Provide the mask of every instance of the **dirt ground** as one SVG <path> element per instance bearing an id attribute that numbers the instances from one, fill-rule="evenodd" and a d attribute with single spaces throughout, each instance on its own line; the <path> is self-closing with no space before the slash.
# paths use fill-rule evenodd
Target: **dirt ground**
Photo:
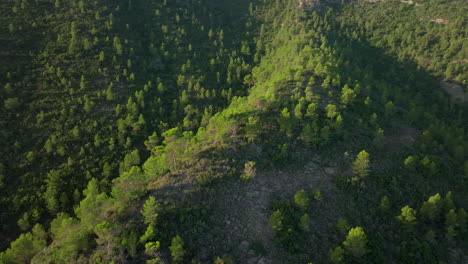
<path id="1" fill-rule="evenodd" d="M 224 217 L 224 229 L 228 233 L 226 238 L 230 243 L 239 245 L 238 250 L 238 254 L 242 263 L 259 263 L 263 264 L 272 263 L 279 263 L 279 248 L 275 247 L 274 242 L 274 235 L 269 225 L 268 220 L 271 213 L 269 206 L 271 202 L 274 198 L 282 198 L 286 199 L 292 197 L 294 193 L 301 189 L 311 190 L 312 189 L 320 189 L 322 193 L 327 193 L 334 187 L 331 181 L 331 175 L 337 170 L 330 166 L 325 166 L 317 159 L 313 159 L 302 168 L 294 172 L 277 171 L 263 172 L 259 173 L 254 179 L 248 182 L 240 182 L 234 186 L 229 187 L 233 191 L 226 192 L 224 196 L 219 201 L 219 208 L 226 208 L 218 213 Z M 266 250 L 267 256 L 257 256 L 252 248 L 256 244 L 261 244 Z"/>

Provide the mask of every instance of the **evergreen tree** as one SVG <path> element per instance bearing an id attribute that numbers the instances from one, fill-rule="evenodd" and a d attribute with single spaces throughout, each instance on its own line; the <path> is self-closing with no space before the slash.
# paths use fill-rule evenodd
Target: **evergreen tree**
<path id="1" fill-rule="evenodd" d="M 369 174 L 369 169 L 370 165 L 369 164 L 370 162 L 369 157 L 369 153 L 364 150 L 362 150 L 357 156 L 352 166 L 353 172 L 355 176 L 354 180 L 362 179 L 368 176 Z"/>
<path id="2" fill-rule="evenodd" d="M 284 218 L 282 212 L 279 210 L 277 210 L 270 216 L 269 221 L 270 225 L 273 230 L 277 231 L 281 231 L 283 227 L 283 222 L 282 222 Z"/>
<path id="3" fill-rule="evenodd" d="M 144 218 L 144 222 L 149 225 L 154 226 L 156 226 L 160 209 L 160 206 L 153 196 L 150 196 L 146 201 L 143 206 L 143 208 L 141 212 Z"/>
<path id="4" fill-rule="evenodd" d="M 175 237 L 171 240 L 171 244 L 169 248 L 171 252 L 172 259 L 174 262 L 175 263 L 181 263 L 183 260 L 185 254 L 184 243 L 182 239 L 178 234 L 176 237 Z"/>
<path id="5" fill-rule="evenodd" d="M 401 213 L 397 218 L 398 220 L 404 224 L 409 225 L 409 226 L 414 224 L 416 221 L 416 214 L 415 210 L 408 206 L 406 206 L 401 209 Z"/>
<path id="6" fill-rule="evenodd" d="M 308 207 L 310 199 L 309 198 L 307 192 L 302 189 L 303 190 L 298 191 L 294 196 L 294 200 L 295 204 L 304 209 L 305 209 Z"/>
<path id="7" fill-rule="evenodd" d="M 367 235 L 366 235 L 361 227 L 355 227 L 350 230 L 343 244 L 346 250 L 347 250 L 355 257 L 359 258 L 363 256 L 369 252 L 369 250 L 367 247 Z"/>

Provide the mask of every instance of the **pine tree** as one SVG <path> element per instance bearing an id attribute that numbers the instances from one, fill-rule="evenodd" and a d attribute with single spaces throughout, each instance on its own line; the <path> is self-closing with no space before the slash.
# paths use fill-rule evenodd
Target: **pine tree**
<path id="1" fill-rule="evenodd" d="M 10 33 L 14 33 L 15 31 L 15 27 L 13 23 L 10 23 L 8 27 L 8 29 Z"/>
<path id="2" fill-rule="evenodd" d="M 349 231 L 345 241 L 343 243 L 345 249 L 349 251 L 352 255 L 358 258 L 362 257 L 363 256 L 369 252 L 369 250 L 367 247 L 367 236 L 364 231 L 361 227 L 356 227 L 354 228 L 353 228 Z"/>
<path id="3" fill-rule="evenodd" d="M 142 216 L 143 214 L 145 224 L 156 226 L 160 209 L 160 207 L 159 203 L 155 200 L 154 196 L 150 196 L 146 201 L 143 206 L 143 209 L 141 210 Z"/>
<path id="4" fill-rule="evenodd" d="M 328 104 L 325 108 L 327 117 L 331 119 L 332 119 L 339 115 L 339 112 L 336 105 L 330 104 Z"/>
<path id="5" fill-rule="evenodd" d="M 99 60 L 100 62 L 104 62 L 105 58 L 105 54 L 104 51 L 101 51 L 99 54 Z"/>
<path id="6" fill-rule="evenodd" d="M 303 190 L 298 191 L 294 196 L 294 200 L 295 204 L 304 209 L 308 207 L 310 199 L 309 201 L 309 198 L 307 192 L 302 189 Z"/>
<path id="7" fill-rule="evenodd" d="M 370 163 L 369 157 L 369 153 L 364 150 L 362 150 L 357 156 L 352 166 L 353 172 L 355 176 L 354 180 L 362 179 L 368 176 L 369 174 L 369 161 Z"/>
<path id="8" fill-rule="evenodd" d="M 427 220 L 433 221 L 439 218 L 442 210 L 443 205 L 443 201 L 441 195 L 438 193 L 429 198 L 427 201 L 425 201 L 421 207 L 420 212 L 422 217 L 423 217 Z"/>
<path id="9" fill-rule="evenodd" d="M 401 209 L 401 213 L 397 218 L 398 220 L 404 224 L 411 225 L 413 225 L 416 221 L 416 214 L 415 210 L 407 205 Z"/>
<path id="10" fill-rule="evenodd" d="M 282 230 L 283 226 L 283 224 L 282 222 L 284 217 L 283 216 L 282 212 L 278 209 L 270 216 L 269 221 L 270 225 L 273 230 L 278 231 Z"/>
<path id="11" fill-rule="evenodd" d="M 171 244 L 169 248 L 171 252 L 172 259 L 174 262 L 175 263 L 181 263 L 185 254 L 184 243 L 184 242 L 180 236 L 178 235 L 171 240 Z"/>
<path id="12" fill-rule="evenodd" d="M 241 176 L 242 179 L 246 180 L 250 180 L 256 177 L 256 167 L 255 169 L 256 162 L 252 161 L 249 161 L 244 164 L 244 171 L 242 175 Z"/>
<path id="13" fill-rule="evenodd" d="M 356 98 L 356 94 L 354 90 L 352 89 L 346 84 L 342 89 L 341 102 L 346 105 L 352 104 L 355 100 Z"/>
<path id="14" fill-rule="evenodd" d="M 344 255 L 345 251 L 344 250 L 341 246 L 337 246 L 337 247 L 330 251 L 330 258 L 331 262 L 335 264 L 342 263 L 344 259 Z"/>

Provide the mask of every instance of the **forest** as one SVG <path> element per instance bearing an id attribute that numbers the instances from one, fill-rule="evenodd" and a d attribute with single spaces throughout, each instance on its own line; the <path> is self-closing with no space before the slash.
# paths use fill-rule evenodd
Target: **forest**
<path id="1" fill-rule="evenodd" d="M 297 264 L 344 263 L 468 263 L 468 1 L 459 0 L 10 0 L 0 2 L 0 264 L 123 263 Z"/>

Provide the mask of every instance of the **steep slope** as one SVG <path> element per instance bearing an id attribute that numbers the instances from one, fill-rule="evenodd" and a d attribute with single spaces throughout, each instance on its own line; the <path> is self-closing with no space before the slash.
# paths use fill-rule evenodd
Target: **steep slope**
<path id="1" fill-rule="evenodd" d="M 2 234 L 8 235 L 2 241 L 8 242 L 7 237 L 15 237 L 19 228 L 25 232 L 38 222 L 47 223 L 58 212 L 73 212 L 73 208 L 81 199 L 81 192 L 92 177 L 99 179 L 102 189 L 109 191 L 112 179 L 147 157 L 152 149 L 159 141 L 159 135 L 170 127 L 181 126 L 188 130 L 195 130 L 215 112 L 227 105 L 233 96 L 245 94 L 242 77 L 249 72 L 253 59 L 250 52 L 252 39 L 250 29 L 253 23 L 248 13 L 238 16 L 242 9 L 228 4 L 178 1 L 173 3 L 140 1 L 48 1 L 8 1 L 0 5 L 2 16 L 1 40 L 5 48 L 2 52 L 1 109 L 2 126 L 0 172 Z"/>

